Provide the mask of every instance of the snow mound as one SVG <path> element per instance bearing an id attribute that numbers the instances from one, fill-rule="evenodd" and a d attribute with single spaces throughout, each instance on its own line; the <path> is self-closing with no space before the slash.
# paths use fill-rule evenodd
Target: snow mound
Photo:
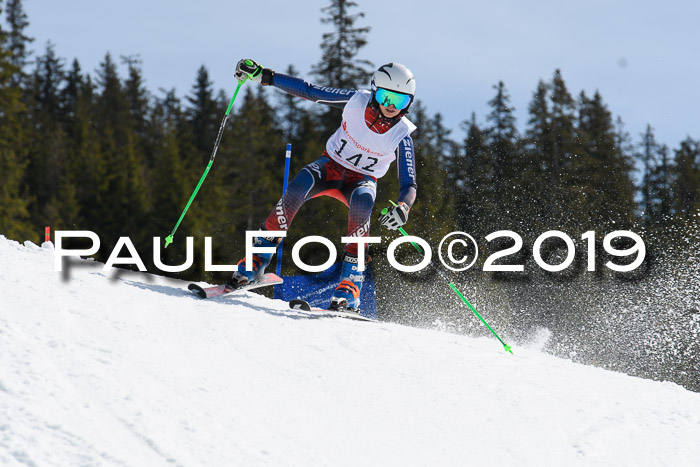
<path id="1" fill-rule="evenodd" d="M 700 457 L 700 395 L 670 383 L 653 382 L 574 363 L 540 353 L 546 334 L 509 356 L 495 339 L 479 339 L 385 323 L 362 323 L 339 318 L 311 319 L 287 313 L 286 304 L 250 292 L 206 302 L 189 295 L 183 282 L 147 274 L 102 270 L 102 264 L 79 260 L 67 276 L 55 271 L 52 245 L 23 245 L 0 236 L 0 457 L 2 465 L 328 465 L 347 466 L 370 465 L 694 465 Z"/>

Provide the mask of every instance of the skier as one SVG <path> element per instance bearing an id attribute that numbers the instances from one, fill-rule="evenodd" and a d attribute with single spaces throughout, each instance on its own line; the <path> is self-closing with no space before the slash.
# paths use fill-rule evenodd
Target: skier
<path id="1" fill-rule="evenodd" d="M 289 185 L 286 192 L 261 226 L 261 230 L 287 230 L 300 207 L 306 201 L 317 196 L 331 196 L 343 202 L 349 209 L 347 237 L 369 237 L 370 216 L 375 202 L 377 179 L 385 175 L 393 161 L 397 159 L 400 192 L 396 205 L 378 220 L 388 229 L 395 230 L 405 223 L 416 196 L 416 176 L 413 143 L 410 135 L 417 127 L 405 117 L 414 99 L 415 82 L 412 72 L 400 63 L 391 63 L 381 66 L 371 77 L 371 90 L 355 90 L 316 86 L 301 79 L 278 73 L 249 59 L 242 59 L 237 64 L 235 77 L 240 80 L 249 79 L 265 86 L 273 86 L 297 97 L 343 109 L 341 125 L 326 143 L 326 149 L 319 159 L 303 168 Z M 360 252 L 357 244 L 348 244 L 345 249 L 339 284 L 333 293 L 329 309 L 359 312 L 360 293 L 365 273 L 357 270 L 358 254 L 366 255 L 366 246 Z M 243 285 L 258 280 L 271 261 L 273 253 L 252 255 L 252 271 L 247 271 L 245 257 L 240 261 L 232 279 L 233 285 Z M 264 247 L 276 247 L 280 238 L 255 237 L 254 245 Z"/>

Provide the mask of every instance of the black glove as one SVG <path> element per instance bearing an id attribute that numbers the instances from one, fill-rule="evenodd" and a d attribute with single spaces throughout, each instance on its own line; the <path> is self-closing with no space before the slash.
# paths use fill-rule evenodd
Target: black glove
<path id="1" fill-rule="evenodd" d="M 234 76 L 237 80 L 242 81 L 249 79 L 256 82 L 261 82 L 262 78 L 263 71 L 263 67 L 253 60 L 249 59 L 241 59 L 238 63 L 236 67 L 236 71 Z"/>
<path id="2" fill-rule="evenodd" d="M 394 206 L 384 215 L 380 216 L 379 221 L 383 226 L 390 230 L 396 230 L 400 227 L 405 224 L 408 218 L 408 213 L 410 209 L 405 203 L 401 202 Z"/>

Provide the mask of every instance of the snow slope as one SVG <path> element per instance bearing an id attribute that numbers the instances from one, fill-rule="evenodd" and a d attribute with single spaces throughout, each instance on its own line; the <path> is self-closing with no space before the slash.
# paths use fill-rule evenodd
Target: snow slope
<path id="1" fill-rule="evenodd" d="M 460 465 L 698 465 L 700 461 L 700 395 L 675 385 L 640 379 L 551 357 L 533 348 L 513 346 L 514 355 L 506 354 L 496 339 L 479 339 L 386 323 L 364 323 L 338 318 L 311 319 L 286 312 L 286 304 L 251 293 L 206 302 L 187 295 L 184 283 L 144 274 L 102 271 L 102 265 L 85 261 L 70 270 L 69 280 L 55 272 L 51 244 L 24 246 L 0 237 L 0 465 L 256 466 L 365 465 L 399 466 Z"/>

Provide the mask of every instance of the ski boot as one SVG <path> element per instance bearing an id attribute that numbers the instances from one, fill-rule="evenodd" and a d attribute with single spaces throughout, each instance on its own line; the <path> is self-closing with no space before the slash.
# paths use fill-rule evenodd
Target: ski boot
<path id="1" fill-rule="evenodd" d="M 234 271 L 232 278 L 228 281 L 232 286 L 237 287 L 255 282 L 261 278 L 265 273 L 265 269 L 271 262 L 274 253 L 256 253 L 252 255 L 253 266 L 252 264 L 252 271 L 246 271 L 247 266 L 245 257 L 237 263 L 238 270 Z M 253 237 L 253 245 L 257 247 L 277 247 L 278 243 L 277 239 L 273 237 L 269 238 L 259 237 Z"/>
<path id="2" fill-rule="evenodd" d="M 360 293 L 364 279 L 364 272 L 358 271 L 358 257 L 345 252 L 339 284 L 336 288 L 331 298 L 329 309 L 332 310 L 359 313 L 360 299 Z"/>

